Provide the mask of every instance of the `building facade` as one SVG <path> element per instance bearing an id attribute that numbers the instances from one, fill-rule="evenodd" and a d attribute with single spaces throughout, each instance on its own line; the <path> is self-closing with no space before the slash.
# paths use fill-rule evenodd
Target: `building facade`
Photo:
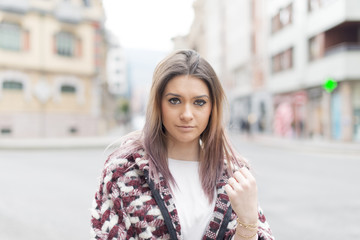
<path id="1" fill-rule="evenodd" d="M 213 64 L 223 83 L 229 97 L 231 108 L 231 123 L 234 128 L 248 125 L 252 133 L 271 133 L 278 136 L 290 138 L 303 138 L 330 139 L 344 141 L 360 141 L 360 70 L 359 66 L 360 60 L 360 1 L 352 0 L 233 0 L 226 1 L 214 0 L 208 1 L 196 0 L 194 4 L 195 18 L 188 36 L 185 36 L 181 43 L 187 42 L 188 47 L 197 50 Z M 335 89 L 323 88 L 328 82 L 337 85 Z"/>
<path id="2" fill-rule="evenodd" d="M 107 65 L 107 73 L 108 91 L 112 94 L 117 96 L 121 96 L 128 97 L 129 91 L 129 85 L 127 81 L 127 64 L 125 50 L 120 44 L 119 40 L 116 36 L 109 32 L 108 32 L 107 36 L 108 42 Z"/>
<path id="3" fill-rule="evenodd" d="M 264 69 L 267 62 L 265 18 L 265 0 L 231 0 L 227 1 L 215 0 L 206 1 L 202 0 L 196 0 L 193 5 L 194 9 L 194 20 L 188 35 L 181 38 L 176 39 L 180 42 L 175 42 L 175 49 L 178 45 L 183 46 L 186 41 L 188 47 L 196 50 L 210 62 L 214 68 L 223 84 L 225 90 L 227 94 L 230 105 L 230 127 L 236 129 L 240 129 L 244 126 L 249 125 L 249 130 L 255 132 L 271 132 L 271 97 L 269 93 L 266 89 L 265 74 Z"/>
<path id="4" fill-rule="evenodd" d="M 360 2 L 355 0 L 301 0 L 289 1 L 279 0 L 267 5 L 267 17 L 270 24 L 269 28 L 268 57 L 272 61 L 267 70 L 267 81 L 269 91 L 273 94 L 274 104 L 274 129 L 275 133 L 282 136 L 315 138 L 341 140 L 346 141 L 359 140 L 359 100 L 360 69 L 356 66 L 360 63 L 360 11 Z M 333 91 L 324 89 L 323 85 L 330 81 L 336 82 L 337 86 Z"/>
<path id="5" fill-rule="evenodd" d="M 266 52 L 266 33 L 264 13 L 265 5 L 266 1 L 260 0 L 249 0 L 245 1 L 233 0 L 231 2 L 227 2 L 225 16 L 226 16 L 225 29 L 226 35 L 225 46 L 226 58 L 224 71 L 228 74 L 224 76 L 225 82 L 225 86 L 227 90 L 231 106 L 231 120 L 233 128 L 239 128 L 241 132 L 256 133 L 267 133 L 271 132 L 271 119 L 272 113 L 271 96 L 266 87 L 265 75 L 264 70 L 267 63 Z"/>
<path id="6" fill-rule="evenodd" d="M 105 110 L 103 116 L 107 119 L 108 127 L 112 129 L 125 124 L 129 121 L 130 95 L 130 85 L 128 81 L 127 70 L 128 67 L 125 50 L 120 44 L 119 40 L 115 35 L 108 31 L 107 34 L 108 49 L 107 56 L 107 65 L 106 63 L 107 71 L 107 89 L 103 89 L 104 93 L 103 109 Z"/>
<path id="7" fill-rule="evenodd" d="M 106 125 L 101 118 L 101 86 L 105 80 L 106 44 L 103 24 L 105 20 L 101 0 L 71 0 L 66 1 L 58 0 L 45 1 L 39 0 L 19 0 L 15 1 L 3 0 L 0 5 L 0 137 L 55 137 L 96 135 L 104 131 Z"/>

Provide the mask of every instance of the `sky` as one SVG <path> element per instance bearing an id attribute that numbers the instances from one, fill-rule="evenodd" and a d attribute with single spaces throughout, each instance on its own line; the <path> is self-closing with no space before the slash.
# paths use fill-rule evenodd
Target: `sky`
<path id="1" fill-rule="evenodd" d="M 103 4 L 105 9 L 106 19 L 106 27 L 114 34 L 118 37 L 121 45 L 125 48 L 134 48 L 164 51 L 171 51 L 173 46 L 170 38 L 180 35 L 186 35 L 189 31 L 194 16 L 192 5 L 193 0 L 103 0 Z"/>

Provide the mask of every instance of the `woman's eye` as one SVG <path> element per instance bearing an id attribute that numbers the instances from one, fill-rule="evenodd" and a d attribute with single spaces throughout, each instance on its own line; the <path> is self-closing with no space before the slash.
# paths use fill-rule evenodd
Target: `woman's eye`
<path id="1" fill-rule="evenodd" d="M 169 99 L 169 102 L 174 105 L 181 103 L 179 102 L 181 101 L 177 98 L 173 98 Z"/>
<path id="2" fill-rule="evenodd" d="M 196 100 L 194 104 L 200 106 L 204 106 L 202 105 L 206 104 L 206 101 L 201 99 L 197 100 Z"/>

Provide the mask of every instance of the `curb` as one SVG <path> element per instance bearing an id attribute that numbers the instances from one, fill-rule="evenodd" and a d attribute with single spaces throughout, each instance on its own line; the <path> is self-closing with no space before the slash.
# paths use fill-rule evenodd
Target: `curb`
<path id="1" fill-rule="evenodd" d="M 32 150 L 49 149 L 72 149 L 95 148 L 105 148 L 111 144 L 116 141 L 117 138 L 111 137 L 90 137 L 86 138 L 62 138 L 54 139 L 56 138 L 43 139 L 39 138 L 35 139 L 0 139 L 0 150 L 29 150 L 34 149 Z"/>
<path id="2" fill-rule="evenodd" d="M 267 147 L 280 148 L 290 150 L 304 151 L 313 152 L 318 152 L 332 154 L 360 155 L 360 143 L 350 142 L 341 142 L 321 140 L 315 140 L 293 139 L 288 139 L 270 136 L 262 135 L 258 135 L 252 136 L 247 138 L 246 136 L 238 134 L 231 134 L 231 138 L 235 140 L 252 143 L 260 145 Z"/>

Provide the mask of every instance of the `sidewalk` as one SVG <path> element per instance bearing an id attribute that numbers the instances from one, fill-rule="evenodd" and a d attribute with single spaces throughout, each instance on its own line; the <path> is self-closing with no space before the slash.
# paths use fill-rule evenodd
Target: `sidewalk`
<path id="1" fill-rule="evenodd" d="M 68 149 L 91 148 L 104 148 L 116 140 L 116 138 L 112 137 L 87 137 L 81 138 L 77 137 L 75 138 L 45 138 L 23 139 L 0 139 L 0 150 L 4 150 L 6 149 L 10 150 L 41 149 Z"/>
<path id="2" fill-rule="evenodd" d="M 111 131 L 107 134 L 103 136 L 81 137 L 75 137 L 53 138 L 25 138 L 21 139 L 11 138 L 0 138 L 0 150 L 4 150 L 6 149 L 10 150 L 43 149 L 68 149 L 91 148 L 102 148 L 104 149 L 118 140 L 122 136 L 130 130 L 123 128 L 118 128 Z"/>
<path id="3" fill-rule="evenodd" d="M 297 139 L 289 139 L 268 135 L 255 135 L 247 137 L 243 135 L 236 133 L 230 134 L 231 138 L 237 141 L 245 141 L 251 143 L 257 144 L 268 147 L 282 148 L 292 150 L 296 150 L 326 153 L 348 154 L 355 155 L 360 155 L 360 142 L 345 142 L 326 140 Z"/>

